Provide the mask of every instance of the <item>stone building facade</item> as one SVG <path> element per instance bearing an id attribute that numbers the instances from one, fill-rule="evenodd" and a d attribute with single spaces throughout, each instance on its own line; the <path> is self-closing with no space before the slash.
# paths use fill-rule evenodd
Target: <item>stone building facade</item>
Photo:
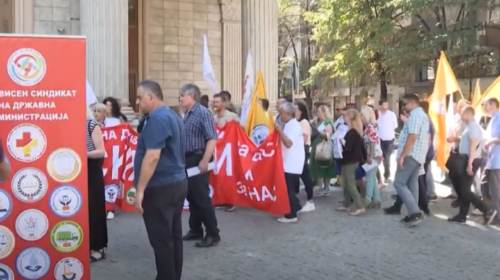
<path id="1" fill-rule="evenodd" d="M 207 36 L 210 55 L 216 77 L 222 89 L 230 91 L 236 104 L 241 103 L 245 61 L 248 51 L 253 55 L 253 69 L 262 71 L 271 104 L 276 101 L 278 84 L 278 17 L 277 0 L 5 0 L 0 2 L 0 32 L 17 33 L 67 35 L 83 35 L 87 37 L 87 77 L 98 97 L 113 96 L 134 106 L 137 82 L 144 79 L 154 79 L 163 86 L 166 105 L 174 106 L 178 105 L 178 90 L 183 84 L 193 82 L 200 86 L 204 94 L 212 94 L 204 80 L 202 71 L 203 51 L 203 35 Z"/>

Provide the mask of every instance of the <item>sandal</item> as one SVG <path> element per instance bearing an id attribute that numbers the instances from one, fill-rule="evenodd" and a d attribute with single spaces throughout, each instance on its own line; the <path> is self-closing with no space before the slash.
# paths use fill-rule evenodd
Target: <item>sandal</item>
<path id="1" fill-rule="evenodd" d="M 339 207 L 335 210 L 341 212 L 349 212 L 350 210 L 350 208 L 344 207 Z"/>
<path id="2" fill-rule="evenodd" d="M 365 213 L 365 209 L 363 208 L 361 208 L 349 213 L 349 216 L 357 216 L 361 215 Z"/>
<path id="3" fill-rule="evenodd" d="M 99 251 L 95 251 L 91 252 L 90 257 L 90 263 L 92 263 L 104 260 L 106 259 L 106 255 L 104 251 L 104 249 L 103 249 Z M 96 255 L 99 254 L 99 256 Z"/>
<path id="4" fill-rule="evenodd" d="M 376 202 L 372 202 L 370 206 L 371 209 L 377 209 L 377 210 L 381 209 L 381 202 L 379 201 L 374 201 Z"/>

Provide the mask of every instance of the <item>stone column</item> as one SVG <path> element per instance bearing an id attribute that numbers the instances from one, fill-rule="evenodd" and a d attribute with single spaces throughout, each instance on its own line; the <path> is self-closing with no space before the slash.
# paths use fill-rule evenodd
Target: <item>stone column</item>
<path id="1" fill-rule="evenodd" d="M 220 0 L 222 16 L 222 27 L 223 31 L 222 38 L 222 57 L 222 89 L 230 92 L 232 96 L 232 102 L 237 105 L 241 104 L 242 100 L 242 68 L 242 46 L 241 34 L 242 30 L 241 23 L 241 0 Z"/>
<path id="2" fill-rule="evenodd" d="M 243 0 L 242 6 L 243 54 L 242 52 L 243 68 L 249 50 L 254 62 L 253 68 L 255 72 L 261 70 L 266 88 L 267 97 L 272 105 L 277 101 L 278 89 L 278 31 L 278 4 L 276 0 Z"/>
<path id="3" fill-rule="evenodd" d="M 87 36 L 86 67 L 87 79 L 100 100 L 108 96 L 110 96 L 120 99 L 125 106 L 129 104 L 128 77 L 128 1 L 124 0 L 80 0 L 80 9 L 81 34 Z"/>

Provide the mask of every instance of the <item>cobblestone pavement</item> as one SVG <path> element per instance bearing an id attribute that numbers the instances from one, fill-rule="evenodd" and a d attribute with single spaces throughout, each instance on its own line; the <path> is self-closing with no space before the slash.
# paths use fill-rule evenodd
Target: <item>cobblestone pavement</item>
<path id="1" fill-rule="evenodd" d="M 438 216 L 426 218 L 417 228 L 410 229 L 399 223 L 399 217 L 385 216 L 379 211 L 373 211 L 363 217 L 352 218 L 334 211 L 342 194 L 337 191 L 331 197 L 316 198 L 317 210 L 300 216 L 298 224 L 279 224 L 270 215 L 247 209 L 238 209 L 232 213 L 217 211 L 221 231 L 222 241 L 219 246 L 207 249 L 194 248 L 192 243 L 185 243 L 183 279 L 188 280 L 245 280 L 304 279 L 327 280 L 338 279 L 401 280 L 420 279 L 424 280 L 473 279 L 480 275 L 481 280 L 500 279 L 500 269 L 498 265 L 500 258 L 500 229 L 495 227 L 485 228 L 473 222 L 468 225 L 449 224 L 440 217 L 454 213 L 449 207 L 449 201 L 443 200 L 433 204 L 431 209 Z M 118 279 L 123 280 L 145 280 L 154 279 L 155 269 L 153 254 L 148 241 L 142 219 L 137 214 L 121 213 L 109 224 L 110 243 L 107 260 L 92 265 L 92 280 Z M 386 206 L 391 204 L 390 193 L 384 192 L 383 197 Z M 187 212 L 184 216 L 184 230 L 187 230 Z"/>

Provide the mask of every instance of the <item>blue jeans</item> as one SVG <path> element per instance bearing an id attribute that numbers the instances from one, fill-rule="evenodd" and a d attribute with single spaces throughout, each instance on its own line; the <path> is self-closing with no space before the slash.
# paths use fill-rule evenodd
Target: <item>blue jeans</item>
<path id="1" fill-rule="evenodd" d="M 430 163 L 426 171 L 426 176 L 427 194 L 429 196 L 434 196 L 436 195 L 435 190 L 435 185 L 433 176 L 432 171 L 431 165 Z"/>
<path id="2" fill-rule="evenodd" d="M 408 215 L 420 213 L 420 209 L 418 205 L 419 197 L 419 189 L 418 180 L 421 164 L 413 158 L 409 156 L 406 156 L 403 163 L 404 168 L 402 168 L 398 165 L 395 176 L 394 181 L 394 186 L 399 196 L 404 203 L 408 210 Z"/>

